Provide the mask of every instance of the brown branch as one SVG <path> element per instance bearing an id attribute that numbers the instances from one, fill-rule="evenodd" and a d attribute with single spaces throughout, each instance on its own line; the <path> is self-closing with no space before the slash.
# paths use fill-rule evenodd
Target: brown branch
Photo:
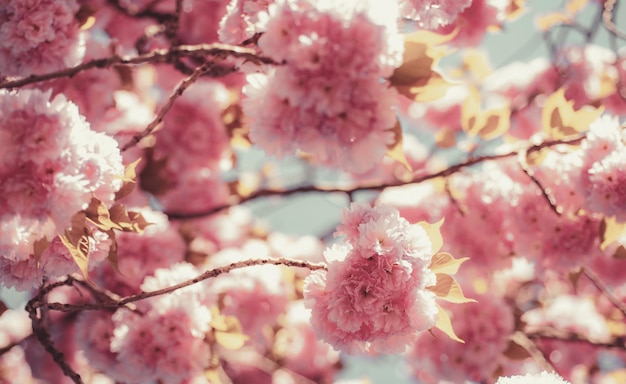
<path id="1" fill-rule="evenodd" d="M 24 339 L 17 341 L 9 343 L 9 344 L 1 348 L 0 349 L 0 356 L 8 352 L 13 348 L 21 343 Z"/>
<path id="2" fill-rule="evenodd" d="M 49 353 L 65 375 L 71 379 L 74 383 L 79 384 L 83 383 L 81 376 L 73 370 L 65 358 L 64 354 L 57 348 L 52 341 L 51 336 L 46 326 L 47 318 L 47 311 L 45 307 L 46 295 L 53 289 L 62 285 L 72 285 L 73 281 L 70 276 L 68 279 L 42 287 L 36 296 L 27 303 L 26 308 L 32 323 L 33 334 L 48 353 Z"/>
<path id="3" fill-rule="evenodd" d="M 543 327 L 532 332 L 526 333 L 526 336 L 531 339 L 550 340 L 575 343 L 584 343 L 598 348 L 619 349 L 626 349 L 625 341 L 626 341 L 624 337 L 615 337 L 608 341 L 603 341 L 603 342 L 591 340 L 583 335 L 570 331 L 549 327 Z"/>
<path id="4" fill-rule="evenodd" d="M 516 156 L 523 151 L 530 153 L 538 151 L 542 149 L 562 144 L 573 145 L 580 143 L 586 137 L 582 135 L 571 139 L 547 141 L 537 144 L 527 146 L 507 153 L 491 155 L 486 155 L 469 159 L 464 162 L 451 166 L 443 170 L 437 172 L 416 177 L 409 181 L 400 181 L 374 185 L 364 186 L 360 186 L 348 189 L 342 188 L 328 188 L 316 186 L 305 186 L 287 190 L 280 190 L 266 189 L 257 191 L 247 196 L 233 199 L 234 201 L 203 211 L 192 213 L 165 212 L 170 219 L 189 219 L 205 217 L 237 205 L 264 197 L 277 196 L 283 197 L 303 193 L 317 192 L 320 193 L 344 193 L 349 195 L 363 191 L 373 191 L 382 190 L 386 188 L 420 183 L 440 177 L 447 177 L 471 166 L 492 160 L 497 160 L 506 158 Z"/>
<path id="5" fill-rule="evenodd" d="M 24 78 L 5 81 L 0 83 L 0 89 L 12 89 L 35 83 L 66 77 L 71 77 L 83 71 L 96 68 L 103 69 L 115 66 L 131 66 L 149 63 L 165 63 L 177 58 L 188 57 L 202 58 L 208 56 L 216 56 L 222 58 L 231 57 L 245 60 L 257 64 L 278 64 L 271 59 L 258 55 L 256 50 L 242 47 L 218 43 L 212 44 L 182 45 L 166 49 L 158 49 L 142 55 L 132 56 L 123 56 L 115 55 L 110 57 L 91 60 L 73 67 L 53 72 L 42 74 L 29 76 Z"/>
<path id="6" fill-rule="evenodd" d="M 213 62 L 206 62 L 206 63 L 196 68 L 192 74 L 181 82 L 176 88 L 165 104 L 161 109 L 153 121 L 152 120 L 143 131 L 137 134 L 127 143 L 120 149 L 123 152 L 136 145 L 144 138 L 150 135 L 162 122 L 166 114 L 171 108 L 178 97 L 182 96 L 185 90 L 200 78 L 213 64 Z"/>
<path id="7" fill-rule="evenodd" d="M 597 289 L 605 295 L 613 305 L 617 308 L 626 316 L 626 305 L 617 297 L 613 293 L 607 285 L 603 283 L 597 274 L 593 271 L 586 267 L 583 267 L 583 274 L 595 285 Z"/>
<path id="8" fill-rule="evenodd" d="M 175 16 L 169 13 L 163 13 L 152 10 L 153 5 L 158 2 L 156 0 L 154 1 L 142 10 L 137 7 L 132 6 L 128 8 L 121 5 L 119 0 L 108 0 L 108 4 L 120 12 L 130 17 L 137 18 L 152 18 L 161 23 L 164 23 L 170 20 Z"/>
<path id="9" fill-rule="evenodd" d="M 326 270 L 326 266 L 322 264 L 316 264 L 305 261 L 295 260 L 283 258 L 276 258 L 274 259 L 258 259 L 246 260 L 232 263 L 223 267 L 219 267 L 206 271 L 195 278 L 180 283 L 175 285 L 158 290 L 149 292 L 143 292 L 116 300 L 98 303 L 67 304 L 55 302 L 51 303 L 45 303 L 41 302 L 37 305 L 44 308 L 64 312 L 72 312 L 88 310 L 117 309 L 138 301 L 153 297 L 171 293 L 177 290 L 220 275 L 236 269 L 252 266 L 264 265 L 268 264 L 273 265 L 283 265 L 291 267 L 306 268 L 310 270 Z"/>
<path id="10" fill-rule="evenodd" d="M 178 37 L 177 37 L 181 14 L 182 14 L 182 6 L 183 0 L 176 0 L 175 7 L 175 12 L 171 21 L 165 23 L 166 29 L 166 33 L 165 31 L 166 36 L 170 41 L 171 46 L 175 46 L 178 45 Z"/>
<path id="11" fill-rule="evenodd" d="M 523 171 L 540 190 L 544 198 L 547 202 L 550 207 L 557 215 L 562 215 L 563 209 L 557 205 L 555 198 L 549 192 L 536 177 L 533 170 L 530 167 L 527 161 L 527 155 L 528 155 L 526 151 L 520 151 L 517 157 L 517 161 L 519 165 Z"/>
<path id="12" fill-rule="evenodd" d="M 618 4 L 618 0 L 605 0 L 603 7 L 602 19 L 607 30 L 612 34 L 617 37 L 621 39 L 626 40 L 626 34 L 617 28 L 613 21 L 614 15 L 616 11 Z"/>
<path id="13" fill-rule="evenodd" d="M 517 331 L 511 336 L 511 340 L 526 350 L 535 361 L 540 368 L 545 371 L 550 372 L 556 371 L 552 365 L 544 354 L 526 334 L 520 331 Z"/>

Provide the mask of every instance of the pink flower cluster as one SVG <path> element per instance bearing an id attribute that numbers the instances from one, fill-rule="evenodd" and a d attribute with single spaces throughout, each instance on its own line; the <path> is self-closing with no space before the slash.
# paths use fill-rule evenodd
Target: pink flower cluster
<path id="1" fill-rule="evenodd" d="M 277 319 L 285 310 L 289 299 L 287 294 L 288 290 L 283 277 L 283 271 L 280 266 L 270 265 L 261 265 L 237 269 L 213 279 L 209 284 L 211 292 L 220 297 L 220 308 L 223 315 L 234 316 L 240 321 L 244 333 L 249 336 L 250 343 L 255 347 L 263 352 L 267 349 L 268 343 L 267 330 L 275 327 Z M 222 250 L 211 257 L 208 263 L 212 268 L 227 265 L 233 262 L 263 258 L 269 258 L 269 249 L 266 243 L 260 240 L 251 239 L 237 248 L 229 248 Z"/>
<path id="2" fill-rule="evenodd" d="M 285 317 L 286 324 L 277 334 L 274 349 L 284 356 L 282 360 L 286 368 L 318 383 L 330 383 L 339 367 L 339 360 L 340 354 L 329 345 L 319 340 L 311 327 L 310 320 L 310 311 L 306 310 L 302 301 L 291 302 Z"/>
<path id="3" fill-rule="evenodd" d="M 120 152 L 114 139 L 102 134 L 92 131 L 74 104 L 69 102 L 61 95 L 50 100 L 50 92 L 45 93 L 37 90 L 22 90 L 18 93 L 10 92 L 0 92 L 0 150 L 3 154 L 0 164 L 0 264 L 5 272 L 0 279 L 3 283 L 25 289 L 40 282 L 43 272 L 52 277 L 67 272 L 67 268 L 55 264 L 55 259 L 63 264 L 70 260 L 69 254 L 60 247 L 52 248 L 41 256 L 40 265 L 36 267 L 33 244 L 44 237 L 55 246 L 54 238 L 70 226 L 72 216 L 87 206 L 93 196 L 108 205 L 113 202 L 115 193 L 121 185 L 121 177 L 124 172 Z M 96 243 L 106 242 L 106 235 L 93 237 L 93 250 L 103 248 Z"/>
<path id="4" fill-rule="evenodd" d="M 586 192 L 585 196 L 588 207 L 592 212 L 598 213 L 608 216 L 614 216 L 620 222 L 626 221 L 626 211 L 624 204 L 626 197 L 626 133 L 619 124 L 617 118 L 606 116 L 602 116 L 591 124 L 589 132 L 581 147 L 583 162 L 582 189 Z"/>
<path id="5" fill-rule="evenodd" d="M 228 132 L 221 118 L 222 112 L 229 104 L 229 93 L 224 85 L 216 81 L 199 81 L 179 98 L 163 119 L 164 127 L 156 133 L 157 142 L 154 148 L 155 161 L 164 163 L 159 172 L 157 184 L 165 190 L 157 192 L 161 204 L 169 211 L 181 213 L 205 210 L 224 203 L 228 195 L 226 183 L 220 178 L 220 169 L 224 163 L 228 163 L 230 152 Z"/>
<path id="6" fill-rule="evenodd" d="M 538 374 L 528 374 L 523 376 L 519 375 L 508 377 L 501 377 L 497 380 L 496 384 L 560 384 L 570 384 L 558 375 L 554 373 L 544 371 Z"/>
<path id="7" fill-rule="evenodd" d="M 472 0 L 464 0 L 460 1 L 454 0 L 399 0 L 401 15 L 416 21 L 420 27 L 428 29 L 434 29 L 438 27 L 447 25 L 453 22 L 457 15 L 472 4 Z"/>
<path id="8" fill-rule="evenodd" d="M 342 213 L 342 223 L 337 230 L 337 235 L 345 235 L 345 244 L 335 245 L 325 251 L 324 255 L 328 263 L 328 272 L 315 271 L 306 278 L 304 292 L 305 303 L 312 311 L 311 323 L 318 336 L 340 350 L 351 353 L 388 353 L 401 352 L 417 338 L 419 332 L 434 327 L 437 314 L 435 295 L 425 288 L 435 283 L 435 274 L 428 268 L 433 252 L 431 240 L 421 225 L 411 225 L 392 207 L 380 205 L 373 208 L 364 203 L 354 203 Z"/>
<path id="9" fill-rule="evenodd" d="M 212 354 L 210 345 L 205 341 L 205 335 L 210 329 L 211 313 L 209 307 L 215 303 L 215 298 L 208 293 L 207 284 L 201 283 L 181 289 L 169 294 L 144 300 L 138 303 L 139 313 L 123 308 L 113 314 L 111 323 L 107 320 L 96 323 L 99 333 L 87 330 L 80 331 L 89 338 L 81 342 L 87 353 L 99 354 L 103 357 L 99 360 L 104 366 L 100 368 L 117 380 L 128 383 L 144 383 L 158 380 L 163 383 L 206 383 L 203 372 L 208 366 Z M 189 263 L 178 263 L 167 269 L 158 269 L 153 276 L 147 277 L 141 286 L 142 291 L 154 291 L 199 276 L 199 271 Z M 94 323 L 87 324 L 84 320 L 83 325 L 93 327 Z"/>
<path id="10" fill-rule="evenodd" d="M 272 155 L 283 157 L 300 151 L 311 154 L 322 163 L 338 166 L 346 170 L 359 173 L 369 170 L 382 159 L 394 137 L 390 130 L 395 124 L 394 106 L 396 93 L 383 82 L 382 78 L 390 75 L 393 69 L 401 63 L 402 39 L 397 30 L 397 5 L 375 1 L 305 0 L 283 0 L 270 7 L 270 16 L 265 32 L 258 42 L 263 54 L 282 64 L 268 76 L 257 74 L 248 76 L 249 84 L 244 90 L 248 98 L 244 102 L 244 112 L 250 119 L 250 136 L 253 142 Z"/>
<path id="11" fill-rule="evenodd" d="M 478 303 L 470 303 L 452 306 L 452 320 L 456 333 L 465 343 L 461 344 L 450 339 L 438 331 L 433 334 L 423 333 L 418 339 L 413 348 L 407 356 L 407 361 L 413 372 L 414 377 L 423 383 L 438 383 L 440 379 L 459 384 L 467 379 L 477 382 L 487 381 L 492 378 L 501 363 L 505 360 L 502 355 L 507 347 L 509 338 L 512 334 L 514 329 L 514 319 L 512 311 L 503 300 L 493 294 L 485 294 L 477 297 Z"/>
<path id="12" fill-rule="evenodd" d="M 147 222 L 151 223 L 142 234 L 123 232 L 116 235 L 116 240 L 118 248 L 118 268 L 122 273 L 116 271 L 110 263 L 99 264 L 92 273 L 92 278 L 101 286 L 121 296 L 125 296 L 139 293 L 141 285 L 145 277 L 151 275 L 159 268 L 166 268 L 178 262 L 182 262 L 184 258 L 186 249 L 183 239 L 173 227 L 164 214 L 147 209 L 135 210 L 140 212 Z"/>
<path id="13" fill-rule="evenodd" d="M 26 76 L 60 69 L 78 64 L 84 55 L 84 43 L 79 24 L 75 16 L 79 9 L 78 1 L 74 0 L 59 1 L 55 0 L 0 0 L 0 78 L 4 76 Z"/>
<path id="14" fill-rule="evenodd" d="M 251 37 L 257 32 L 257 25 L 262 20 L 267 18 L 267 12 L 269 5 L 273 3 L 273 0 L 231 0 L 226 9 L 226 13 L 220 22 L 219 37 L 221 42 L 232 44 L 239 44 Z"/>

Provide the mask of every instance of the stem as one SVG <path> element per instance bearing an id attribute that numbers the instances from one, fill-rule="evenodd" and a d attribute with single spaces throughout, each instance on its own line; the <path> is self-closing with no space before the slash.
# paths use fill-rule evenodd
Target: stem
<path id="1" fill-rule="evenodd" d="M 260 259 L 246 260 L 232 263 L 223 267 L 219 267 L 206 271 L 195 278 L 180 283 L 175 285 L 158 290 L 149 292 L 143 292 L 116 300 L 97 303 L 69 304 L 65 304 L 56 302 L 50 303 L 39 303 L 39 307 L 64 312 L 73 312 L 87 310 L 92 310 L 115 309 L 127 306 L 132 303 L 149 298 L 170 293 L 180 289 L 240 268 L 269 264 L 274 265 L 284 265 L 292 267 L 306 268 L 310 270 L 326 270 L 326 266 L 322 264 L 316 264 L 305 261 L 295 260 L 283 258 L 276 258 L 274 259 Z"/>
<path id="2" fill-rule="evenodd" d="M 263 197 L 276 196 L 287 196 L 300 193 L 318 192 L 321 193 L 344 193 L 350 195 L 362 191 L 371 191 L 382 190 L 386 188 L 420 183 L 440 177 L 446 177 L 456 173 L 468 167 L 490 160 L 496 160 L 516 156 L 518 156 L 520 152 L 531 153 L 560 144 L 573 145 L 580 143 L 586 136 L 582 135 L 571 139 L 548 141 L 541 143 L 528 146 L 502 154 L 490 155 L 486 155 L 469 159 L 464 162 L 451 166 L 443 170 L 434 173 L 418 176 L 407 182 L 403 181 L 394 182 L 375 185 L 363 186 L 348 189 L 342 188 L 326 188 L 314 186 L 305 186 L 287 190 L 275 190 L 267 189 L 257 191 L 247 196 L 238 198 L 231 202 L 203 211 L 192 213 L 187 213 L 165 212 L 170 219 L 189 219 L 205 217 L 240 204 Z"/>
<path id="3" fill-rule="evenodd" d="M 6 81 L 0 83 L 0 89 L 11 89 L 49 80 L 66 77 L 71 77 L 81 72 L 95 68 L 104 69 L 119 65 L 124 66 L 131 66 L 149 63 L 167 63 L 174 59 L 184 57 L 194 57 L 199 58 L 208 56 L 229 57 L 237 58 L 252 62 L 256 64 L 276 64 L 274 61 L 266 57 L 261 56 L 253 49 L 217 43 L 212 44 L 182 45 L 166 49 L 158 49 L 145 54 L 134 56 L 122 56 L 116 55 L 105 58 L 95 59 L 70 68 L 44 74 L 34 75 L 19 79 Z"/>

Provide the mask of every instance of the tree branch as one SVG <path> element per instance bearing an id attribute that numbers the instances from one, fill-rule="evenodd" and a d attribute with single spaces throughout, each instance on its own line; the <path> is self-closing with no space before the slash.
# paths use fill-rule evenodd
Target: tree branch
<path id="1" fill-rule="evenodd" d="M 511 340 L 516 343 L 527 351 L 535 361 L 540 368 L 545 371 L 550 372 L 556 371 L 552 365 L 544 354 L 526 334 L 520 331 L 516 331 L 511 337 Z"/>
<path id="2" fill-rule="evenodd" d="M 626 341 L 624 337 L 616 337 L 608 341 L 600 342 L 591 340 L 587 337 L 570 331 L 548 327 L 544 327 L 538 330 L 525 334 L 530 339 L 550 340 L 577 343 L 585 343 L 599 348 L 620 349 L 626 349 L 625 342 Z"/>
<path id="3" fill-rule="evenodd" d="M 215 56 L 221 58 L 231 57 L 241 59 L 258 64 L 278 64 L 271 59 L 257 54 L 257 50 L 218 43 L 212 44 L 182 45 L 166 49 L 158 49 L 142 55 L 132 56 L 123 56 L 115 55 L 110 57 L 91 60 L 73 67 L 49 73 L 29 76 L 24 78 L 5 81 L 0 83 L 0 89 L 12 89 L 35 83 L 66 77 L 71 77 L 81 72 L 95 68 L 104 69 L 119 65 L 124 66 L 131 66 L 149 63 L 167 63 L 176 58 L 189 57 L 202 58 L 208 56 Z"/>
<path id="4" fill-rule="evenodd" d="M 170 219 L 189 219 L 205 217 L 216 213 L 231 207 L 237 205 L 263 197 L 278 196 L 283 197 L 301 193 L 317 192 L 324 193 L 334 193 L 338 192 L 350 195 L 362 191 L 373 191 L 382 190 L 389 187 L 394 187 L 412 184 L 416 184 L 440 177 L 446 177 L 458 172 L 468 167 L 490 160 L 496 160 L 516 156 L 521 152 L 530 153 L 538 151 L 542 149 L 562 144 L 576 145 L 586 137 L 582 135 L 571 139 L 563 140 L 554 140 L 528 146 L 502 154 L 486 155 L 469 159 L 464 162 L 451 166 L 441 171 L 416 177 L 409 181 L 402 181 L 366 186 L 358 186 L 350 189 L 342 188 L 327 188 L 309 185 L 288 190 L 278 190 L 266 189 L 257 191 L 247 196 L 233 199 L 234 201 L 203 211 L 192 213 L 165 212 Z"/>
<path id="5" fill-rule="evenodd" d="M 175 285 L 158 290 L 149 292 L 143 292 L 116 300 L 97 303 L 67 304 L 55 302 L 51 303 L 37 302 L 38 306 L 46 309 L 55 310 L 63 312 L 73 312 L 87 310 L 117 309 L 138 301 L 153 297 L 171 293 L 177 290 L 240 268 L 269 264 L 272 265 L 284 265 L 292 267 L 306 268 L 310 270 L 326 270 L 326 266 L 322 264 L 317 264 L 306 261 L 295 260 L 283 258 L 277 258 L 273 259 L 258 259 L 246 260 L 232 263 L 223 267 L 219 267 L 206 271 L 195 278 L 180 283 Z"/>
<path id="6" fill-rule="evenodd" d="M 196 68 L 191 75 L 182 81 L 176 88 L 165 104 L 161 109 L 153 121 L 151 121 L 145 129 L 136 135 L 127 143 L 121 148 L 122 153 L 140 142 L 144 138 L 151 134 L 162 122 L 166 114 L 171 108 L 178 97 L 182 96 L 183 92 L 192 84 L 198 80 L 213 64 L 212 62 L 206 62 L 206 63 Z"/>
<path id="7" fill-rule="evenodd" d="M 626 306 L 620 299 L 615 296 L 608 286 L 604 284 L 596 273 L 585 266 L 583 269 L 583 274 L 595 285 L 597 289 L 605 295 L 613 305 L 617 308 L 626 316 Z"/>

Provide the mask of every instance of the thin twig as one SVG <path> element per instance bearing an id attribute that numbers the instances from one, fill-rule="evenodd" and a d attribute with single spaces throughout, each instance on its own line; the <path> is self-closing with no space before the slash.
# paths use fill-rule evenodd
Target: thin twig
<path id="1" fill-rule="evenodd" d="M 554 372 L 555 370 L 552 365 L 544 354 L 526 334 L 520 331 L 516 331 L 511 337 L 511 340 L 516 343 L 527 351 L 541 369 L 548 372 Z"/>
<path id="2" fill-rule="evenodd" d="M 517 157 L 517 161 L 523 171 L 540 190 L 544 198 L 552 210 L 554 212 L 558 215 L 562 215 L 563 209 L 557 205 L 555 198 L 551 195 L 547 188 L 545 188 L 535 175 L 533 170 L 530 167 L 527 161 L 527 151 L 520 151 Z"/>
<path id="3" fill-rule="evenodd" d="M 125 297 L 117 300 L 99 303 L 66 304 L 57 302 L 49 303 L 42 303 L 38 304 L 46 309 L 55 310 L 63 312 L 73 312 L 87 310 L 91 310 L 114 309 L 124 307 L 131 303 L 153 297 L 171 293 L 182 288 L 187 287 L 208 279 L 213 278 L 236 269 L 252 266 L 264 265 L 268 264 L 275 265 L 283 265 L 293 267 L 306 268 L 310 270 L 326 270 L 326 265 L 311 263 L 307 261 L 295 260 L 283 258 L 276 258 L 274 259 L 254 259 L 235 262 L 225 266 L 216 268 L 206 271 L 195 278 L 182 282 L 178 284 L 155 291 L 145 292 Z"/>
<path id="4" fill-rule="evenodd" d="M 176 88 L 165 104 L 158 113 L 154 120 L 150 122 L 146 128 L 141 132 L 137 134 L 127 143 L 121 148 L 122 152 L 138 144 L 143 139 L 151 134 L 162 122 L 166 114 L 174 104 L 175 100 L 182 96 L 185 90 L 200 78 L 213 64 L 212 62 L 207 62 L 196 68 L 192 74 L 181 82 Z"/>
<path id="5" fill-rule="evenodd" d="M 52 341 L 51 336 L 47 328 L 47 310 L 44 308 L 47 294 L 56 287 L 63 285 L 71 285 L 73 281 L 71 278 L 42 287 L 36 296 L 27 303 L 26 308 L 32 323 L 33 334 L 44 348 L 51 356 L 66 376 L 70 378 L 75 384 L 83 384 L 81 376 L 73 370 L 67 361 L 63 353 L 56 347 Z"/>
<path id="6" fill-rule="evenodd" d="M 606 284 L 604 284 L 596 273 L 585 266 L 583 269 L 583 274 L 595 285 L 597 289 L 605 295 L 613 305 L 617 308 L 626 316 L 626 306 L 620 299 L 616 297 Z"/>
<path id="7" fill-rule="evenodd" d="M 257 191 L 247 196 L 234 199 L 234 201 L 206 210 L 192 213 L 165 212 L 170 219 L 189 219 L 205 217 L 237 205 L 264 197 L 277 196 L 283 197 L 303 193 L 317 192 L 318 193 L 344 193 L 350 195 L 362 191 L 373 191 L 382 190 L 386 188 L 420 183 L 440 177 L 447 177 L 471 166 L 491 160 L 496 160 L 516 156 L 523 150 L 527 153 L 531 153 L 560 144 L 573 145 L 580 143 L 586 136 L 582 135 L 571 139 L 548 141 L 539 144 L 535 144 L 505 153 L 492 155 L 486 155 L 470 159 L 437 172 L 418 176 L 409 181 L 397 181 L 381 184 L 365 186 L 360 186 L 348 189 L 342 188 L 328 188 L 316 186 L 305 186 L 287 190 L 279 190 L 265 189 Z"/>
<path id="8" fill-rule="evenodd" d="M 162 63 L 169 62 L 175 58 L 188 57 L 193 57 L 200 58 L 208 56 L 230 57 L 242 59 L 257 64 L 277 64 L 271 59 L 258 55 L 255 49 L 241 47 L 218 43 L 211 44 L 182 45 L 166 49 L 158 49 L 142 55 L 132 56 L 122 56 L 116 55 L 105 58 L 95 59 L 70 68 L 44 74 L 34 75 L 19 79 L 7 81 L 0 83 L 0 89 L 11 89 L 49 80 L 66 77 L 71 77 L 83 71 L 96 68 L 103 69 L 119 65 L 124 66 L 130 66 L 151 63 Z"/>
<path id="9" fill-rule="evenodd" d="M 612 34 L 620 38 L 621 39 L 626 40 L 626 34 L 617 28 L 613 21 L 614 15 L 617 9 L 618 4 L 618 0 L 606 0 L 604 3 L 604 7 L 602 15 L 602 19 L 607 30 Z"/>
<path id="10" fill-rule="evenodd" d="M 527 337 L 531 339 L 551 340 L 558 341 L 576 343 L 584 343 L 598 348 L 621 349 L 626 349 L 625 342 L 625 338 L 622 336 L 613 338 L 607 341 L 597 341 L 591 340 L 583 335 L 569 331 L 550 327 L 541 327 L 543 328 L 526 333 Z"/>

